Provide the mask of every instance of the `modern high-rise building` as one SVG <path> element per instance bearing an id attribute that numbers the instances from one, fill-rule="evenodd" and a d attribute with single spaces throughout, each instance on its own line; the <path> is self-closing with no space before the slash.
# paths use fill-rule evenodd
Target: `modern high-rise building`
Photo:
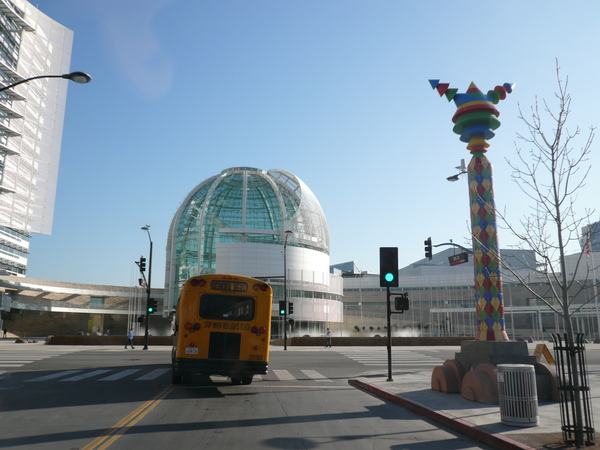
<path id="1" fill-rule="evenodd" d="M 26 268 L 30 233 L 51 234 L 55 200 L 61 143 L 68 83 L 63 80 L 54 78 L 40 78 L 0 92 L 0 273 L 24 276 Z M 0 87 L 39 75 L 61 75 L 69 72 L 73 35 L 71 31 L 45 15 L 29 3 L 22 0 L 0 0 Z"/>
<path id="2" fill-rule="evenodd" d="M 583 227 L 582 226 L 581 239 L 581 246 L 583 250 L 588 252 L 592 251 L 596 252 L 600 252 L 600 222 L 595 222 Z"/>
<path id="3" fill-rule="evenodd" d="M 264 170 L 246 167 L 229 168 L 204 181 L 191 191 L 177 211 L 171 225 L 167 242 L 165 289 L 165 306 L 168 310 L 176 305 L 182 284 L 189 278 L 201 274 L 226 273 L 250 276 L 267 280 L 274 288 L 274 304 L 286 297 L 294 306 L 295 331 L 301 334 L 324 334 L 326 324 L 343 321 L 341 296 L 343 292 L 342 277 L 330 273 L 328 225 L 323 211 L 315 195 L 296 175 L 283 170 Z M 280 331 L 277 314 L 272 328 L 275 336 Z M 284 263 L 287 263 L 285 276 L 288 283 L 284 284 Z M 289 290 L 284 296 L 284 286 Z"/>

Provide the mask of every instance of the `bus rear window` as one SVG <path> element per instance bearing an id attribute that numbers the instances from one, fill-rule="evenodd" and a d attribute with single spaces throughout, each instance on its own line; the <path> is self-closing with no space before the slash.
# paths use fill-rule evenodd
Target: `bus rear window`
<path id="1" fill-rule="evenodd" d="M 254 309 L 255 301 L 253 297 L 237 296 L 233 296 L 214 294 L 203 294 L 200 299 L 200 317 L 205 319 L 220 320 L 227 320 L 250 321 L 254 319 Z"/>

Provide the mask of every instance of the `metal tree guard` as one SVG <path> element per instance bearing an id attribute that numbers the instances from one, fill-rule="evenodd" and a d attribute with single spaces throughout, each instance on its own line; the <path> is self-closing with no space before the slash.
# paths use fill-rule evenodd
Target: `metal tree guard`
<path id="1" fill-rule="evenodd" d="M 587 365 L 585 355 L 584 334 L 578 333 L 572 347 L 568 342 L 567 335 L 564 333 L 564 343 L 559 334 L 552 334 L 554 346 L 561 416 L 561 426 L 564 443 L 573 442 L 579 445 L 589 445 L 594 443 L 595 437 Z M 579 385 L 575 387 L 573 369 L 575 365 L 579 375 Z M 583 406 L 578 412 L 577 403 L 581 402 Z"/>

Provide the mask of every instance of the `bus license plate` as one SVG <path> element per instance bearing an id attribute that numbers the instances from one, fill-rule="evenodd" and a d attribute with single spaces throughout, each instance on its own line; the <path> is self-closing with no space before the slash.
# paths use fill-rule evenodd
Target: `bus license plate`
<path id="1" fill-rule="evenodd" d="M 198 354 L 198 348 L 196 347 L 187 347 L 185 350 L 185 354 Z"/>

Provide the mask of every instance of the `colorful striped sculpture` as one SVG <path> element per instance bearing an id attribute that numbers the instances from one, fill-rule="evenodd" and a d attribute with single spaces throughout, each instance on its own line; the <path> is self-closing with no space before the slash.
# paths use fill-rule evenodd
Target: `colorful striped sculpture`
<path id="1" fill-rule="evenodd" d="M 432 88 L 437 90 L 440 96 L 445 95 L 448 101 L 454 100 L 457 108 L 452 120 L 454 124 L 453 131 L 459 135 L 462 142 L 468 143 L 467 148 L 472 153 L 472 158 L 468 166 L 469 190 L 471 209 L 471 221 L 474 258 L 475 294 L 477 313 L 477 324 L 476 341 L 509 341 L 505 328 L 500 261 L 493 186 L 492 167 L 485 154 L 489 145 L 488 140 L 495 136 L 494 130 L 500 127 L 499 112 L 494 105 L 506 98 L 507 94 L 512 92 L 513 85 L 506 83 L 502 86 L 497 86 L 485 95 L 472 82 L 466 93 L 458 93 L 456 89 L 450 89 L 448 83 L 439 83 L 439 80 L 429 80 Z"/>

